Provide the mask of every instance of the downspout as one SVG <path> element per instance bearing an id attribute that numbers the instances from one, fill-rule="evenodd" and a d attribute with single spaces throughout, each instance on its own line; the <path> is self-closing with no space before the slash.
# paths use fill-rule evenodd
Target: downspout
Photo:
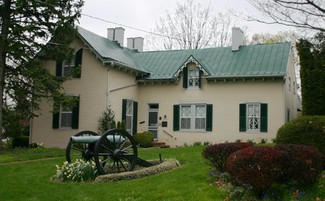
<path id="1" fill-rule="evenodd" d="M 106 109 L 107 109 L 109 105 L 110 99 L 109 101 L 110 89 L 110 67 L 114 68 L 112 67 L 114 67 L 114 63 L 115 62 L 111 61 L 107 69 L 107 81 L 106 85 L 107 83 L 106 88 L 106 107 L 105 105 Z"/>

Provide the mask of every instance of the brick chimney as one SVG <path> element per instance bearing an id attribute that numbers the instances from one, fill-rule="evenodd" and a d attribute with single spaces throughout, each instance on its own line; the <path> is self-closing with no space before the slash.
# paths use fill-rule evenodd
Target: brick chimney
<path id="1" fill-rule="evenodd" d="M 124 33 L 125 29 L 121 27 L 117 27 L 113 28 L 108 28 L 107 31 L 107 37 L 109 40 L 116 41 L 121 45 L 119 46 L 124 46 Z"/>
<path id="2" fill-rule="evenodd" d="M 127 48 L 131 49 L 135 49 L 139 51 L 139 52 L 143 52 L 143 50 L 144 38 L 140 37 L 136 37 L 134 38 L 127 38 Z"/>
<path id="3" fill-rule="evenodd" d="M 244 38 L 244 34 L 242 30 L 241 29 L 237 27 L 233 27 L 232 30 L 232 51 L 239 51 L 241 45 L 243 45 Z"/>

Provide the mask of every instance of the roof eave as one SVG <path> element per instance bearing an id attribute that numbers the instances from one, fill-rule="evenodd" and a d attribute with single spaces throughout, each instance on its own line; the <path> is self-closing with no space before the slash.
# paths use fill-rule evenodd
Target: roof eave
<path id="1" fill-rule="evenodd" d="M 273 81 L 277 80 L 281 80 L 285 79 L 285 74 L 278 74 L 274 75 L 239 75 L 221 76 L 211 76 L 205 77 L 208 81 L 209 82 L 225 82 L 232 81 L 230 82 L 244 81 L 242 82 L 249 81 L 262 81 L 273 80 Z"/>

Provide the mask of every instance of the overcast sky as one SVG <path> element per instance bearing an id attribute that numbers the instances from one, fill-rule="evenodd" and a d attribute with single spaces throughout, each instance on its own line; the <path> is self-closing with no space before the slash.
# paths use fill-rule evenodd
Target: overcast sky
<path id="1" fill-rule="evenodd" d="M 139 36 L 144 37 L 148 34 L 128 27 L 131 27 L 142 30 L 153 31 L 155 27 L 155 23 L 158 22 L 159 18 L 166 16 L 167 11 L 173 13 L 177 6 L 177 2 L 184 2 L 184 0 L 119 0 L 115 1 L 109 0 L 85 0 L 85 4 L 82 10 L 82 14 L 84 14 L 79 21 L 81 27 L 82 27 L 98 34 L 106 37 L 106 28 L 121 26 L 125 29 L 125 37 L 135 37 Z M 229 9 L 233 9 L 238 14 L 242 12 L 252 13 L 263 18 L 263 16 L 256 11 L 246 0 L 195 0 L 205 6 L 210 5 L 211 10 L 213 15 L 219 12 L 223 12 Z M 255 33 L 267 33 L 267 32 L 275 34 L 279 31 L 289 30 L 290 28 L 278 25 L 269 25 L 253 22 L 242 21 L 236 17 L 236 26 L 247 26 L 247 33 L 250 37 Z M 99 18 L 114 23 L 109 23 L 95 18 Z M 123 26 L 124 25 L 129 26 L 127 27 Z M 86 16 L 88 15 L 93 17 Z"/>

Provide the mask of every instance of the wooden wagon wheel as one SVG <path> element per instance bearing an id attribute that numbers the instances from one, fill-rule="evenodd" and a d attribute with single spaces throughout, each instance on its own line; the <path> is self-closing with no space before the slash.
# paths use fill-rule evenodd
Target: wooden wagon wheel
<path id="1" fill-rule="evenodd" d="M 137 147 L 136 143 L 134 139 L 127 131 L 118 129 L 112 129 L 103 134 L 95 146 L 94 158 L 99 174 L 117 173 L 120 172 L 129 171 L 133 170 L 137 162 Z"/>
<path id="2" fill-rule="evenodd" d="M 87 161 L 94 160 L 94 151 L 95 143 L 97 142 L 87 143 L 74 142 L 71 138 L 66 149 L 66 161 L 70 162 L 69 163 L 74 161 L 77 159 L 83 159 Z M 74 135 L 72 138 L 75 137 L 79 137 L 96 136 L 100 136 L 95 132 L 85 130 L 87 131 L 82 131 Z"/>

